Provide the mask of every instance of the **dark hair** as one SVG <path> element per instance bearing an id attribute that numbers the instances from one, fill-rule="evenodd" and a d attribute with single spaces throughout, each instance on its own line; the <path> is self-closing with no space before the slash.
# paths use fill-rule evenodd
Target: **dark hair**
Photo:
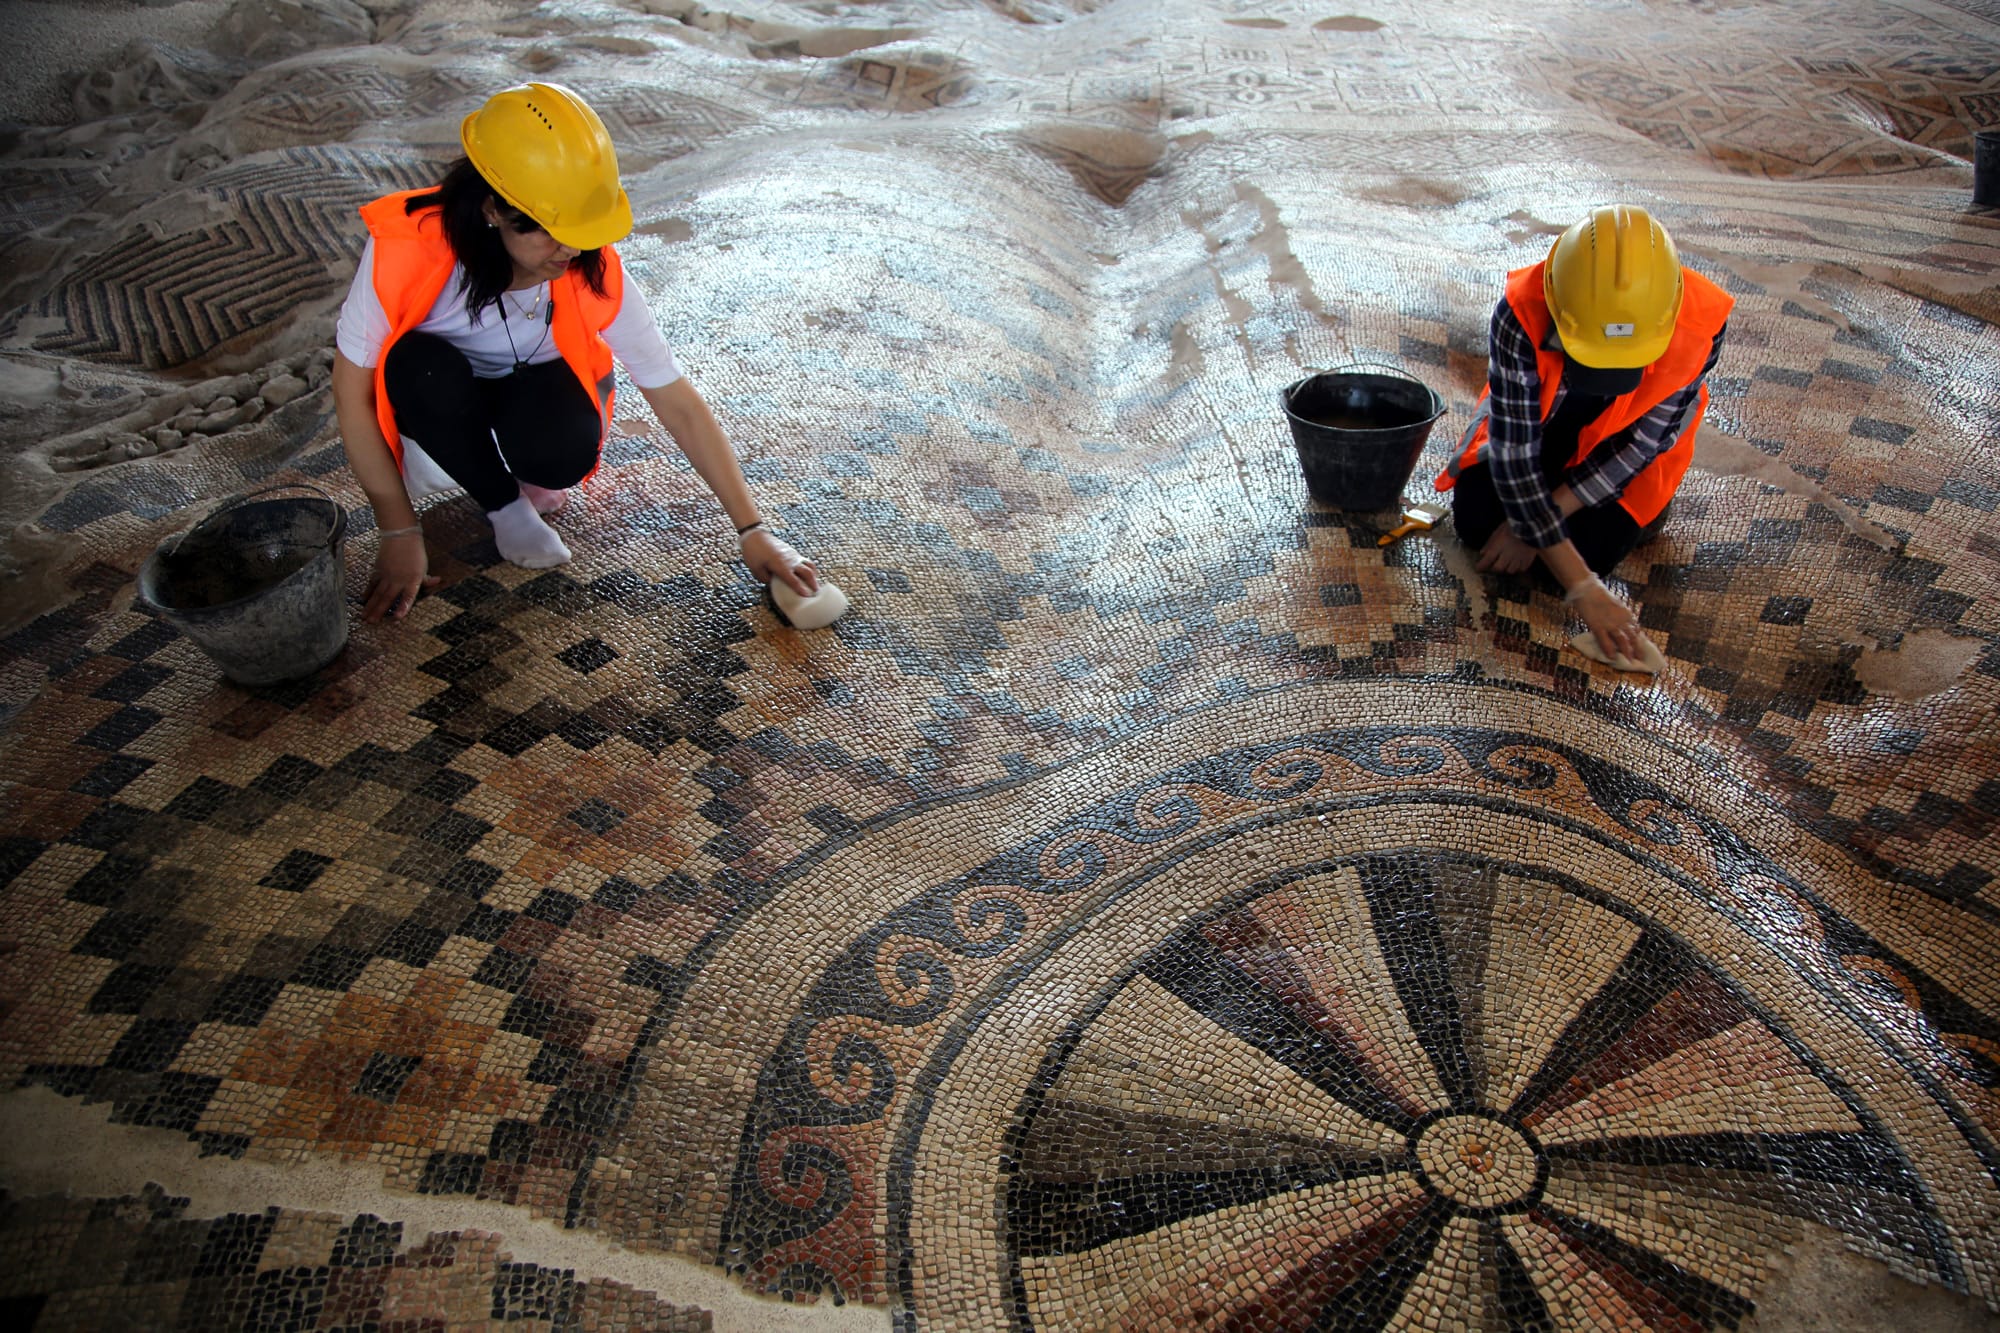
<path id="1" fill-rule="evenodd" d="M 462 283 L 471 322 L 478 324 L 483 308 L 497 303 L 514 278 L 513 263 L 497 230 L 491 227 L 483 209 L 491 198 L 503 222 L 518 233 L 540 230 L 538 222 L 505 200 L 479 173 L 468 158 L 460 157 L 448 170 L 438 188 L 409 198 L 405 206 L 407 215 L 431 208 L 440 208 L 445 237 L 464 274 Z M 572 265 L 592 292 L 604 297 L 604 259 L 600 248 L 581 251 Z"/>

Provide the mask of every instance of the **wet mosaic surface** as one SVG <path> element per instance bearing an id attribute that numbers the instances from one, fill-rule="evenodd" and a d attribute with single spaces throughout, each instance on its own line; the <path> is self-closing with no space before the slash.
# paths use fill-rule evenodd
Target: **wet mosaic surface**
<path id="1" fill-rule="evenodd" d="M 361 1159 L 398 1193 L 499 1200 L 624 1245 L 719 1266 L 757 1292 L 887 1309 L 902 1327 L 1728 1327 L 1750 1317 L 1787 1244 L 1825 1228 L 1901 1274 L 1994 1303 L 2000 1182 L 2000 484 L 1994 472 L 2000 214 L 1968 208 L 1970 132 L 2000 124 L 2000 15 L 1990 4 L 1563 4 L 1503 17 L 1402 0 L 1348 13 L 1290 5 L 722 6 L 650 2 L 481 12 L 375 4 L 374 42 L 259 62 L 163 48 L 94 82 L 89 123 L 21 132 L 10 149 L 0 350 L 21 400 L 6 409 L 10 592 L 0 677 L 0 1076 L 197 1142 L 213 1162 Z M 530 73 L 574 83 L 611 122 L 641 224 L 622 252 L 741 449 L 766 511 L 856 602 L 835 629 L 800 635 L 767 611 L 702 486 L 629 400 L 605 464 L 562 527 L 577 560 L 554 572 L 508 567 L 463 501 L 424 515 L 441 589 L 305 683 L 246 693 L 131 598 L 138 563 L 200 505 L 268 479 L 311 479 L 354 504 L 323 391 L 329 312 L 360 243 L 355 203 L 429 178 L 463 109 Z M 1643 684 L 1577 658 L 1560 604 L 1521 581 L 1480 579 L 1446 530 L 1379 549 L 1392 518 L 1309 504 L 1273 401 L 1304 367 L 1385 358 L 1432 383 L 1453 408 L 1418 471 L 1433 471 L 1476 396 L 1498 281 L 1606 192 L 1649 206 L 1738 304 L 1705 438 L 1665 535 L 1618 571 L 1671 670 Z M 6 1297 L 67 1328 L 126 1305 L 252 1327 L 251 1301 L 306 1299 L 273 1272 L 413 1269 L 438 1241 L 376 1234 L 367 1264 L 334 1256 L 353 1216 L 187 1217 L 133 1179 L 128 1200 L 12 1203 L 0 1244 L 40 1256 Z M 460 1238 L 417 1319 L 501 1319 L 505 1237 Z M 665 1320 L 652 1298 L 537 1268 L 533 1319 Z M 262 1229 L 301 1240 L 197 1277 L 201 1237 Z M 102 1231 L 138 1255 L 117 1279 L 65 1258 Z M 366 510 L 357 511 L 349 584 L 373 556 Z"/>

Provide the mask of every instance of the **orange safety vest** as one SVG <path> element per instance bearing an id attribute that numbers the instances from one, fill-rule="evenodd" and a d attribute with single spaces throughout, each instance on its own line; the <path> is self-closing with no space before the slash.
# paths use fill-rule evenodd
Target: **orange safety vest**
<path id="1" fill-rule="evenodd" d="M 376 416 L 393 456 L 401 467 L 402 447 L 385 384 L 385 367 L 391 345 L 426 318 L 456 268 L 456 259 L 444 235 L 439 207 L 408 214 L 405 201 L 428 190 L 413 190 L 383 196 L 359 209 L 375 242 L 373 278 L 375 292 L 390 321 L 392 331 L 379 350 L 374 376 Z M 613 405 L 614 359 L 600 332 L 612 322 L 622 305 L 623 268 L 613 248 L 603 247 L 605 295 L 596 295 L 573 269 L 551 283 L 551 327 L 556 348 L 599 407 L 602 439 L 608 431 Z"/>
<path id="2" fill-rule="evenodd" d="M 1570 468 L 1580 465 L 1601 441 L 1624 430 L 1703 374 L 1716 335 L 1721 331 L 1733 307 L 1733 297 L 1694 271 L 1683 268 L 1683 296 L 1673 335 L 1665 354 L 1646 368 L 1636 389 L 1612 400 L 1603 413 L 1580 432 Z M 1540 383 L 1540 421 L 1546 422 L 1552 413 L 1564 365 L 1563 352 L 1546 346 L 1554 322 L 1543 289 L 1545 261 L 1509 273 L 1504 298 L 1537 349 L 1537 367 Z M 1628 482 L 1618 502 L 1641 528 L 1655 521 L 1674 495 L 1692 459 L 1695 437 L 1710 397 L 1705 383 L 1678 439 Z M 1481 395 L 1479 412 L 1465 434 L 1462 452 L 1433 482 L 1438 491 L 1450 490 L 1462 470 L 1478 462 L 1488 434 L 1487 396 L 1491 387 Z"/>

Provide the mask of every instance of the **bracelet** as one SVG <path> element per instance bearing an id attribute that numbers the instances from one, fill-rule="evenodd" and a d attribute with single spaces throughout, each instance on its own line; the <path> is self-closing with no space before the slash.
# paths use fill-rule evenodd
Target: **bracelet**
<path id="1" fill-rule="evenodd" d="M 765 527 L 764 521 L 760 519 L 742 527 L 736 529 L 738 537 L 744 536 L 751 532 Z"/>
<path id="2" fill-rule="evenodd" d="M 1565 591 L 1562 600 L 1565 605 L 1572 605 L 1585 593 L 1593 588 L 1609 594 L 1609 590 L 1596 573 L 1590 573 L 1586 579 L 1580 581 Z"/>
<path id="3" fill-rule="evenodd" d="M 421 534 L 423 530 L 420 523 L 392 530 L 383 530 L 378 533 L 379 538 L 384 540 L 392 538 Z"/>

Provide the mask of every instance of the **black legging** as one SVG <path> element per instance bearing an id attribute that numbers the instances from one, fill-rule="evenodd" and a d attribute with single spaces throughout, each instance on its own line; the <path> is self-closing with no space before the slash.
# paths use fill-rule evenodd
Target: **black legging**
<path id="1" fill-rule="evenodd" d="M 1564 520 L 1565 531 L 1591 571 L 1601 575 L 1608 573 L 1642 543 L 1656 537 L 1665 519 L 1665 512 L 1643 529 L 1618 502 L 1582 509 Z M 1452 491 L 1454 526 L 1463 544 L 1476 550 L 1482 547 L 1506 516 L 1488 465 L 1484 461 L 1462 470 Z M 1539 462 L 1544 480 L 1551 490 L 1561 484 L 1580 432 L 1609 404 L 1609 399 L 1591 399 L 1567 394 L 1564 406 L 1544 424 Z M 1600 443 L 1599 448 L 1615 448 L 1622 441 L 1616 436 Z M 1537 562 L 1536 575 L 1552 582 L 1544 566 Z"/>
<path id="2" fill-rule="evenodd" d="M 389 350 L 384 370 L 388 398 L 400 432 L 415 440 L 488 513 L 517 500 L 520 482 L 558 491 L 580 482 L 598 462 L 603 430 L 597 406 L 563 359 L 525 367 L 497 380 L 475 377 L 465 356 L 441 337 L 413 332 L 400 337 Z"/>

